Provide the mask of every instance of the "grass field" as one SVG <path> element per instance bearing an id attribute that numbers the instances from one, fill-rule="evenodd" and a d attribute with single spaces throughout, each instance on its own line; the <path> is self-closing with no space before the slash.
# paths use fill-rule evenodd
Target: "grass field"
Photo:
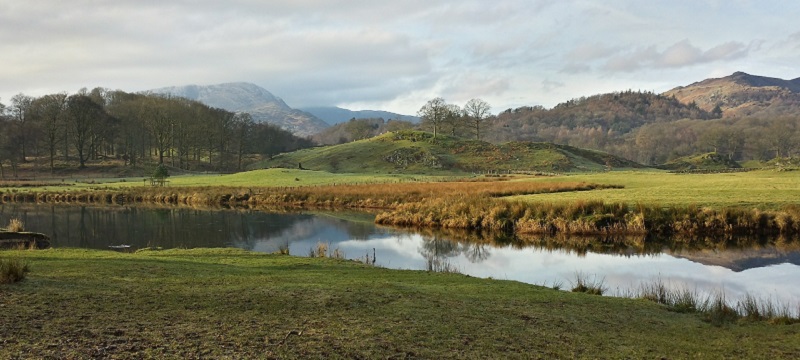
<path id="1" fill-rule="evenodd" d="M 769 209 L 779 209 L 788 205 L 800 205 L 800 172 L 756 171 L 733 173 L 707 174 L 676 174 L 657 171 L 624 171 L 590 174 L 582 174 L 532 179 L 531 181 L 555 182 L 564 181 L 574 182 L 581 181 L 589 183 L 623 185 L 622 189 L 606 189 L 590 191 L 527 195 L 512 197 L 514 199 L 537 202 L 573 202 L 577 200 L 600 200 L 608 202 L 669 206 L 679 206 L 694 205 L 713 208 L 730 207 Z"/>
<path id="2" fill-rule="evenodd" d="M 232 174 L 217 174 L 181 175 L 168 178 L 168 186 L 197 187 L 219 186 L 224 187 L 285 187 L 308 186 L 339 184 L 375 184 L 417 181 L 442 181 L 455 178 L 450 176 L 438 176 L 395 174 L 360 174 L 330 173 L 322 171 L 291 169 L 281 169 L 275 168 L 250 171 Z M 145 187 L 150 186 L 146 179 L 141 177 L 133 178 L 84 178 L 76 180 L 65 179 L 66 186 L 60 181 L 51 182 L 43 181 L 28 181 L 24 182 L 10 181 L 0 181 L 0 191 L 49 191 L 100 190 L 114 188 Z"/>
<path id="3" fill-rule="evenodd" d="M 10 285 L 0 285 L 0 358 L 15 358 L 447 358 L 710 358 L 791 359 L 800 357 L 800 324 L 780 325 L 742 320 L 713 325 L 697 314 L 676 313 L 649 301 L 574 294 L 515 282 L 481 279 L 455 274 L 389 270 L 341 260 L 257 254 L 236 249 L 208 249 L 149 251 L 127 254 L 104 251 L 61 249 L 41 251 L 0 251 L 0 257 L 21 259 L 31 266 L 26 280 Z"/>

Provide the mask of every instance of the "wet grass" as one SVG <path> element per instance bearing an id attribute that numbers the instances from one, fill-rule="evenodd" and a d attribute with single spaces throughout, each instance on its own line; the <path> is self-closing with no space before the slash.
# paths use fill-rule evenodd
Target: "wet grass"
<path id="1" fill-rule="evenodd" d="M 582 295 L 514 282 L 480 279 L 457 274 L 389 270 L 343 260 L 259 254 L 236 249 L 209 249 L 146 251 L 128 254 L 105 251 L 67 249 L 36 251 L 5 251 L 0 254 L 31 262 L 31 271 L 23 282 L 0 286 L 0 344 L 0 358 L 487 358 L 797 358 L 800 354 L 800 324 L 774 325 L 765 322 L 735 321 L 715 326 L 698 314 L 676 312 L 650 301 Z"/>

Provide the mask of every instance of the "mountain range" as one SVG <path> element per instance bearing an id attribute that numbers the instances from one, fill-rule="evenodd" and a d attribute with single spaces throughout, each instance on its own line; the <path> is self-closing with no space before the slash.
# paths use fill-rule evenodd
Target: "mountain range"
<path id="1" fill-rule="evenodd" d="M 265 89 L 254 84 L 242 82 L 202 86 L 194 85 L 168 87 L 150 90 L 151 93 L 168 94 L 198 101 L 210 106 L 236 112 L 247 112 L 252 116 L 254 121 L 271 123 L 300 136 L 309 136 L 319 132 L 330 126 L 329 124 L 311 114 L 290 107 L 280 98 L 274 95 Z"/>
<path id="2" fill-rule="evenodd" d="M 335 125 L 341 123 L 346 122 L 352 119 L 361 119 L 382 118 L 385 120 L 402 120 L 416 123 L 420 121 L 419 117 L 394 113 L 392 112 L 376 110 L 365 110 L 355 111 L 338 107 L 309 107 L 299 108 L 301 110 L 314 115 L 331 125 Z"/>
<path id="3" fill-rule="evenodd" d="M 536 122 L 543 121 L 557 127 L 564 126 L 570 128 L 592 124 L 625 133 L 647 123 L 679 120 L 685 118 L 696 119 L 750 117 L 768 117 L 792 115 L 800 113 L 800 78 L 790 80 L 752 75 L 742 72 L 737 72 L 729 76 L 707 79 L 684 86 L 679 86 L 662 94 L 632 94 L 624 92 L 595 95 L 587 98 L 569 100 L 548 110 L 540 107 L 525 107 L 507 111 L 497 115 L 494 121 L 495 134 L 487 134 L 487 139 L 494 141 L 504 141 L 524 138 L 526 132 L 518 132 L 527 125 L 517 120 L 532 119 Z M 356 118 L 373 118 L 396 119 L 419 122 L 417 117 L 376 110 L 355 111 L 331 106 L 322 106 L 293 109 L 282 100 L 265 89 L 251 83 L 237 82 L 205 86 L 193 85 L 168 87 L 151 90 L 151 92 L 184 97 L 227 110 L 250 113 L 256 121 L 272 123 L 301 136 L 308 136 L 319 133 L 330 126 Z M 539 140 L 552 141 L 545 136 L 538 136 Z"/>
<path id="4" fill-rule="evenodd" d="M 267 122 L 278 126 L 299 136 L 309 136 L 320 132 L 332 125 L 347 121 L 353 118 L 377 118 L 405 120 L 415 122 L 419 120 L 415 117 L 383 111 L 366 110 L 356 111 L 335 107 L 311 107 L 303 109 L 294 109 L 287 105 L 284 101 L 267 90 L 252 83 L 239 82 L 210 85 L 192 85 L 167 87 L 149 90 L 148 92 L 182 97 L 201 102 L 207 105 L 235 112 L 248 112 L 256 122 Z"/>

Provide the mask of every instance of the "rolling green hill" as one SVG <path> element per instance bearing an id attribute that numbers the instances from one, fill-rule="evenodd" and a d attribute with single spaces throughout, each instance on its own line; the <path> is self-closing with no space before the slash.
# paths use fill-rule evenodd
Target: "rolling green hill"
<path id="1" fill-rule="evenodd" d="M 438 135 L 434 141 L 432 134 L 418 131 L 391 132 L 372 138 L 339 145 L 306 149 L 280 155 L 257 164 L 254 168 L 278 167 L 297 168 L 301 165 L 305 169 L 352 173 L 403 173 L 426 174 L 479 173 L 493 171 L 532 171 L 553 172 L 602 171 L 608 168 L 635 168 L 641 165 L 606 153 L 547 143 L 519 142 L 510 142 L 497 145 L 481 141 Z"/>
<path id="2" fill-rule="evenodd" d="M 704 154 L 683 157 L 672 160 L 660 166 L 662 169 L 677 171 L 715 171 L 739 168 L 741 168 L 741 165 L 725 156 L 713 152 Z"/>

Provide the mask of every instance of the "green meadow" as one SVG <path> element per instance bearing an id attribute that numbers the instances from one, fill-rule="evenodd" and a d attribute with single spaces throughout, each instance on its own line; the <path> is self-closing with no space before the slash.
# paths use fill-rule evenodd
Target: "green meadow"
<path id="1" fill-rule="evenodd" d="M 681 174 L 658 171 L 627 171 L 569 175 L 520 180 L 525 181 L 558 182 L 563 181 L 584 181 L 589 183 L 623 185 L 621 189 L 606 189 L 578 192 L 568 192 L 516 196 L 509 199 L 537 202 L 573 202 L 579 200 L 596 200 L 655 206 L 680 206 L 695 205 L 701 207 L 721 208 L 725 207 L 758 208 L 764 210 L 779 209 L 789 205 L 800 205 L 800 172 L 787 171 L 759 170 L 746 172 L 706 174 Z"/>

